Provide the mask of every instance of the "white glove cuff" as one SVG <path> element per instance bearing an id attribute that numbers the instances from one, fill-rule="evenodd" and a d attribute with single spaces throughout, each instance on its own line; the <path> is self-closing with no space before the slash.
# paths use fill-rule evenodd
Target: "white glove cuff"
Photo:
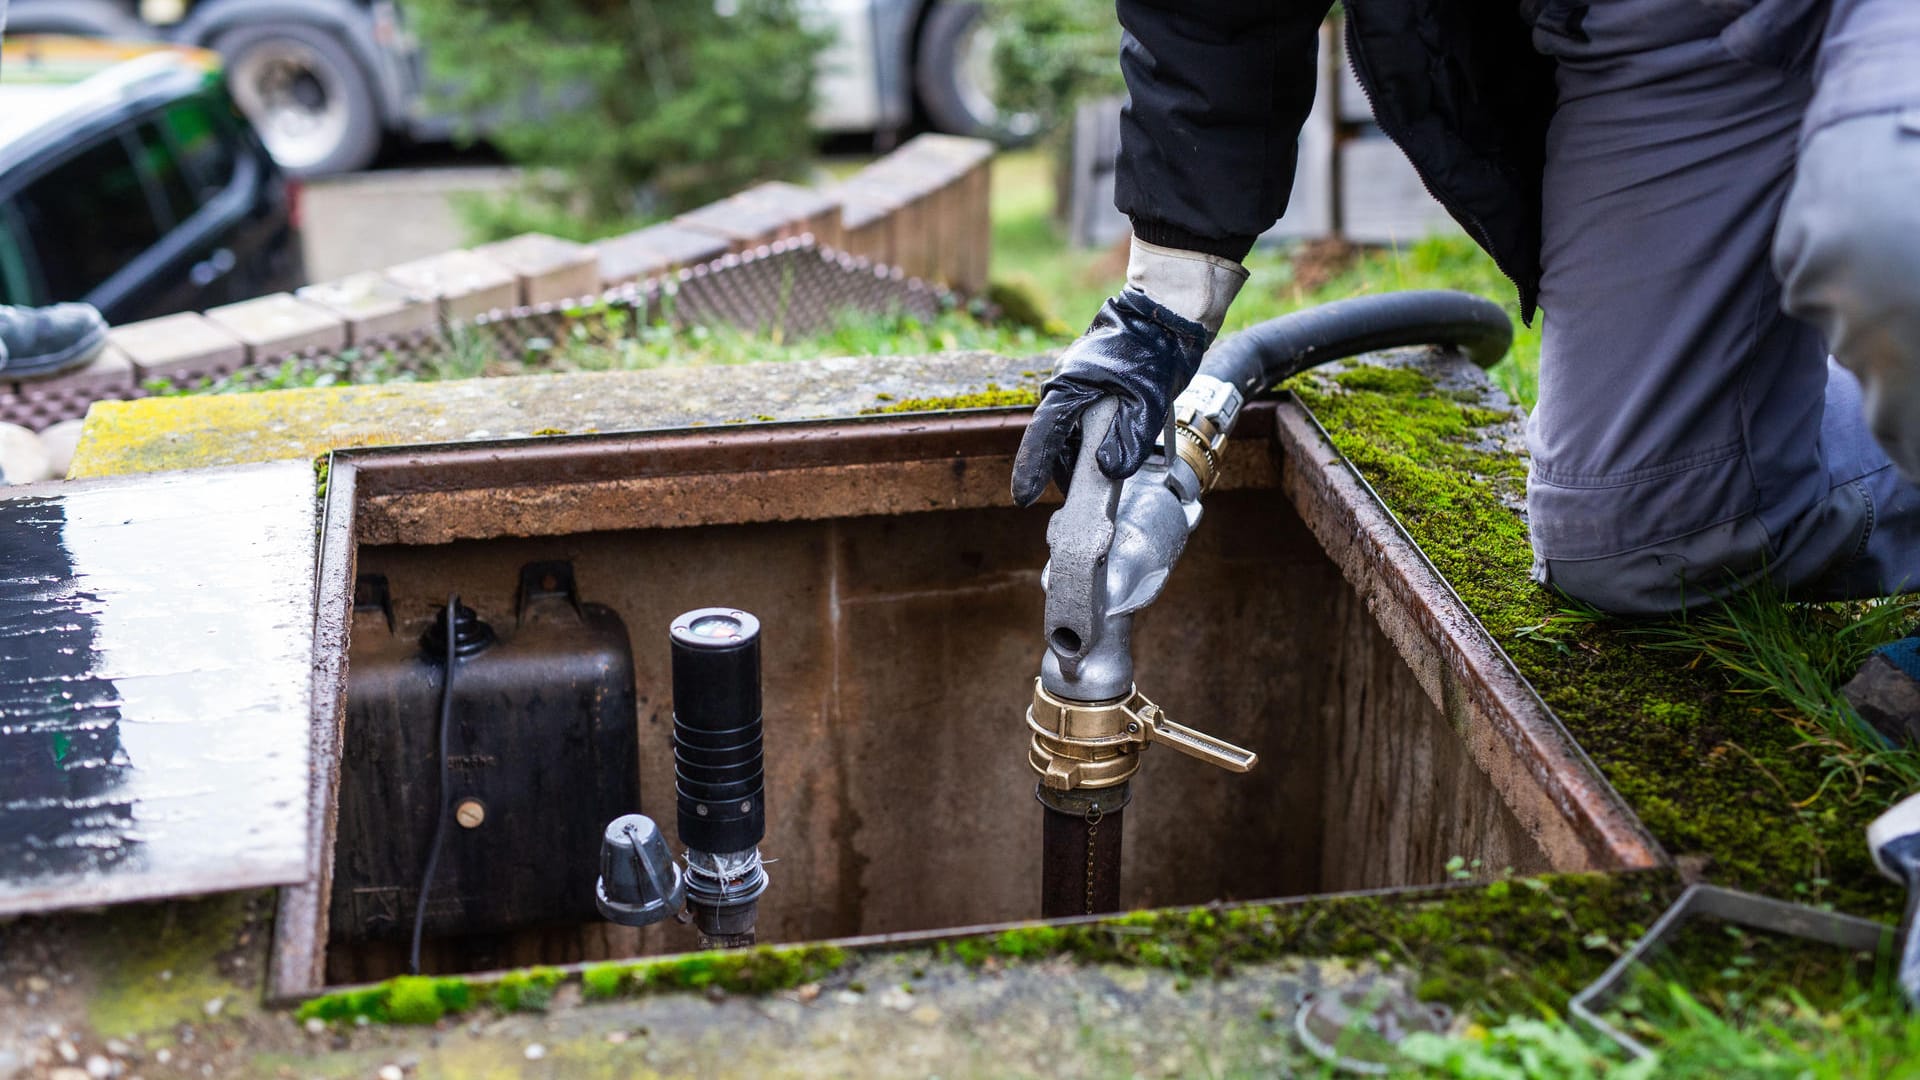
<path id="1" fill-rule="evenodd" d="M 1157 303 L 1179 315 L 1203 326 L 1211 333 L 1218 333 L 1231 303 L 1248 277 L 1248 271 L 1238 263 L 1217 256 L 1154 245 L 1135 237 L 1132 241 L 1127 273 L 1129 286 L 1141 291 Z"/>

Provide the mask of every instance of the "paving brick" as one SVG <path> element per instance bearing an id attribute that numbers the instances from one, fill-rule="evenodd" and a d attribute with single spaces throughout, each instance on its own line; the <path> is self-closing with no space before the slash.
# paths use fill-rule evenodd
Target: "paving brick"
<path id="1" fill-rule="evenodd" d="M 815 226 L 827 229 L 829 234 L 822 242 L 837 240 L 838 229 L 825 220 L 838 204 L 828 194 L 785 182 L 775 181 L 758 185 L 734 196 L 683 214 L 674 220 L 679 226 L 712 234 L 728 241 L 730 251 L 738 252 L 812 231 Z"/>
<path id="2" fill-rule="evenodd" d="M 287 293 L 276 293 L 206 311 L 206 318 L 231 333 L 248 347 L 249 363 L 311 350 L 334 351 L 344 347 L 348 341 L 345 320 L 328 309 L 302 301 Z"/>
<path id="3" fill-rule="evenodd" d="M 514 273 L 520 282 L 520 304 L 531 305 L 589 298 L 601 291 L 599 257 L 592 247 L 540 233 L 527 233 L 510 239 L 474 248 L 475 253 L 492 260 Z"/>
<path id="4" fill-rule="evenodd" d="M 413 292 L 430 297 L 437 303 L 441 317 L 451 322 L 466 322 L 493 311 L 509 309 L 517 305 L 520 293 L 520 280 L 508 269 L 472 251 L 456 250 L 391 267 L 383 271 L 388 278 Z"/>
<path id="5" fill-rule="evenodd" d="M 421 295 L 377 272 L 368 271 L 337 280 L 303 287 L 294 294 L 305 302 L 330 310 L 346 323 L 348 344 L 360 344 L 385 338 L 423 333 L 434 329 L 438 323 L 437 306 L 433 298 Z"/>
<path id="6" fill-rule="evenodd" d="M 686 228 L 670 223 L 662 223 L 617 237 L 598 241 L 594 246 L 599 256 L 599 269 L 602 288 L 611 288 L 660 275 L 684 267 L 707 262 L 727 254 L 731 245 L 728 241 L 709 232 Z"/>
<path id="7" fill-rule="evenodd" d="M 247 346 L 231 333 L 203 316 L 192 313 L 182 313 L 113 328 L 109 334 L 109 342 L 120 349 L 131 362 L 139 379 L 208 377 L 229 373 L 246 364 Z"/>
<path id="8" fill-rule="evenodd" d="M 137 384 L 134 364 L 125 351 L 110 341 L 96 358 L 82 368 L 47 377 L 22 380 L 16 390 L 22 393 L 85 390 L 93 392 L 95 397 L 119 397 L 131 392 Z"/>

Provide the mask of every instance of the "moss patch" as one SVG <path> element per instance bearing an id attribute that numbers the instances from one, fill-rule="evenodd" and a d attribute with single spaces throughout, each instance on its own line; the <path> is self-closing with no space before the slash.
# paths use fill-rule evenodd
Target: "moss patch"
<path id="1" fill-rule="evenodd" d="M 1639 648 L 1628 621 L 1569 618 L 1563 600 L 1530 580 L 1531 554 L 1523 515 L 1525 458 L 1491 440 L 1512 416 L 1492 391 L 1442 389 L 1420 370 L 1358 366 L 1338 374 L 1305 376 L 1290 385 L 1467 604 L 1657 837 L 1675 856 L 1703 859 L 1707 876 L 1719 883 L 1884 917 L 1895 914 L 1898 895 L 1873 872 L 1860 837 L 1867 821 L 1900 793 L 1882 776 L 1866 775 L 1857 786 L 1829 784 L 1830 766 L 1763 697 L 1731 694 L 1725 678 L 1683 654 Z"/>
<path id="2" fill-rule="evenodd" d="M 914 398 L 895 401 L 891 395 L 881 394 L 876 397 L 885 404 L 861 409 L 861 415 L 895 413 L 936 412 L 980 408 L 1033 406 L 1039 402 L 1039 393 L 1036 387 L 1018 387 L 1007 389 L 990 382 L 977 392 L 946 397 Z"/>
<path id="3" fill-rule="evenodd" d="M 262 914 L 271 907 L 272 893 L 233 893 L 199 900 L 123 906 L 85 923 L 79 941 L 84 967 L 100 976 L 86 999 L 90 1025 L 103 1036 L 124 1037 L 163 1030 L 183 1021 L 205 1020 L 209 1002 L 219 1002 L 220 1015 L 231 1016 L 252 1010 L 257 1002 L 257 988 L 236 984 L 228 969 L 249 967 L 231 963 L 241 951 L 263 956 L 267 936 Z"/>
<path id="4" fill-rule="evenodd" d="M 707 990 L 743 994 L 764 994 L 818 980 L 848 963 L 846 952 L 831 946 L 793 946 L 705 952 L 663 959 L 596 964 L 579 974 L 585 999 L 602 1000 L 660 992 Z M 362 1016 L 375 1023 L 430 1024 L 485 1003 L 503 1012 L 544 1011 L 569 975 L 555 968 L 536 967 L 508 973 L 489 983 L 454 977 L 400 977 L 372 986 L 340 991 L 310 999 L 298 1008 L 297 1018 L 348 1022 Z"/>

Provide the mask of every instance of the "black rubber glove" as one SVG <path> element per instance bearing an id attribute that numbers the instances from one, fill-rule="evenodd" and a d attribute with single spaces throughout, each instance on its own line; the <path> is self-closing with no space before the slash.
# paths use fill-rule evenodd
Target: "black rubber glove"
<path id="1" fill-rule="evenodd" d="M 1103 397 L 1114 396 L 1120 401 L 1115 423 L 1097 451 L 1097 463 L 1105 476 L 1122 481 L 1142 466 L 1163 426 L 1172 400 L 1190 381 L 1215 334 L 1168 309 L 1137 289 L 1129 287 L 1103 305 L 1087 332 L 1062 353 L 1023 438 L 1013 468 L 1012 495 L 1017 506 L 1031 506 L 1045 491 L 1050 477 L 1064 492 L 1080 447 L 1080 419 L 1085 410 Z"/>

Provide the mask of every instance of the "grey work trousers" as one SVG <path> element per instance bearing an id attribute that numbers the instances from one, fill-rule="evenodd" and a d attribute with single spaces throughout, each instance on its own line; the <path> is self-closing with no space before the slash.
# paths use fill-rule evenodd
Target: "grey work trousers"
<path id="1" fill-rule="evenodd" d="M 1528 422 L 1530 521 L 1537 579 L 1606 610 L 1640 615 L 1675 611 L 1770 578 L 1795 599 L 1855 598 L 1920 588 L 1920 490 L 1900 473 L 1920 478 L 1920 0 L 1595 0 L 1552 4 L 1534 26 L 1535 47 L 1558 59 L 1559 103 L 1548 136 L 1542 245 L 1544 332 L 1538 403 Z"/>

